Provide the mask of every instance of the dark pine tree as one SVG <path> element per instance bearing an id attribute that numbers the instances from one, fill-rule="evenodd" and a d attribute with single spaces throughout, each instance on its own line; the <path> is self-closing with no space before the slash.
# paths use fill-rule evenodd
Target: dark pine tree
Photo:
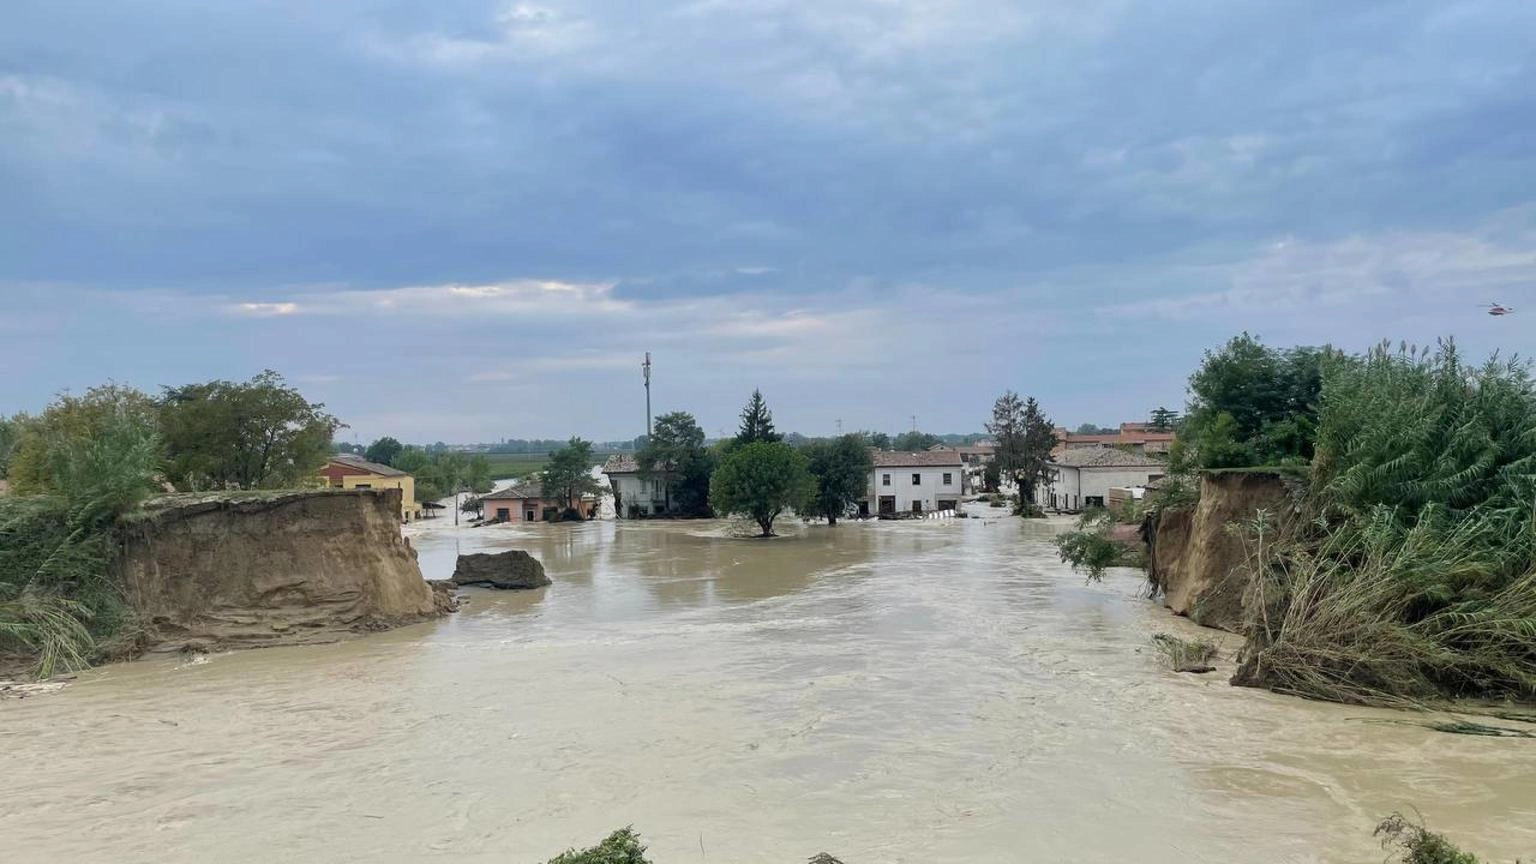
<path id="1" fill-rule="evenodd" d="M 741 424 L 736 440 L 738 445 L 745 445 L 760 442 L 773 443 L 781 440 L 782 436 L 775 431 L 772 416 L 759 390 L 755 388 L 752 396 L 741 414 Z"/>

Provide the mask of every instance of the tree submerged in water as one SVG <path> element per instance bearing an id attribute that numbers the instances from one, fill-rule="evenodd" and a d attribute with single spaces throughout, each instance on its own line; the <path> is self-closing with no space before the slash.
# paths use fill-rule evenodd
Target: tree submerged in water
<path id="1" fill-rule="evenodd" d="M 760 527 L 762 537 L 772 537 L 774 521 L 787 510 L 803 508 L 814 492 L 815 483 L 808 469 L 806 456 L 784 442 L 758 442 L 738 448 L 724 458 L 711 480 L 710 504 L 718 513 L 748 516 Z"/>

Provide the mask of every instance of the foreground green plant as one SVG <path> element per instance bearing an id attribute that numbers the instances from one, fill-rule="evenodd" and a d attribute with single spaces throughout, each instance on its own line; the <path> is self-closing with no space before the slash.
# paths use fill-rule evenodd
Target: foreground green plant
<path id="1" fill-rule="evenodd" d="M 1470 853 L 1462 851 L 1442 835 L 1429 831 L 1421 824 L 1408 819 L 1400 813 L 1395 813 L 1377 826 L 1373 834 L 1381 838 L 1383 848 L 1389 851 L 1401 864 L 1480 864 L 1479 859 Z"/>
<path id="2" fill-rule="evenodd" d="M 584 850 L 570 850 L 548 861 L 547 864 L 651 864 L 644 854 L 646 849 L 631 826 L 612 833 L 598 845 Z M 810 864 L 844 864 L 840 860 L 826 853 L 820 853 L 808 860 Z"/>
<path id="3" fill-rule="evenodd" d="M 644 854 L 647 849 L 630 826 L 613 832 L 598 845 L 584 850 L 570 850 L 550 860 L 547 864 L 651 864 Z"/>

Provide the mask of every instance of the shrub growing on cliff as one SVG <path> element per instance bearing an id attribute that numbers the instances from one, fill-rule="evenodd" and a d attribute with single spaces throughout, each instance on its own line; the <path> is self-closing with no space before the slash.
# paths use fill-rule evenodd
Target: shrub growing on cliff
<path id="1" fill-rule="evenodd" d="M 1447 694 L 1536 698 L 1536 392 L 1526 365 L 1492 360 L 1478 368 L 1465 367 L 1451 344 L 1431 352 L 1381 347 L 1352 362 L 1332 364 L 1326 373 L 1306 517 L 1255 548 L 1248 637 L 1237 681 L 1320 698 L 1351 702 L 1405 703 Z"/>
<path id="2" fill-rule="evenodd" d="M 1138 566 L 1143 562 L 1137 551 L 1112 538 L 1111 534 L 1116 524 L 1111 512 L 1097 508 L 1086 512 L 1079 517 L 1077 529 L 1057 536 L 1054 541 L 1062 561 L 1071 565 L 1074 569 L 1085 571 L 1088 581 L 1101 581 L 1107 568 L 1119 566 Z"/>

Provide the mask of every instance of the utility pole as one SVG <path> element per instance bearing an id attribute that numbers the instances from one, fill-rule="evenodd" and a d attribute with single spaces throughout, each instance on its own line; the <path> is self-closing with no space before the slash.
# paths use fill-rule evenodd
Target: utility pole
<path id="1" fill-rule="evenodd" d="M 915 433 L 918 431 L 917 419 L 917 415 L 913 414 L 911 417 L 911 431 Z"/>
<path id="2" fill-rule="evenodd" d="M 837 433 L 840 438 L 843 434 L 843 422 L 841 418 L 838 418 L 836 421 Z"/>
<path id="3" fill-rule="evenodd" d="M 646 406 L 647 440 L 652 434 L 651 387 L 651 375 L 652 365 L 650 352 L 646 352 L 644 362 L 642 367 L 646 394 Z"/>

